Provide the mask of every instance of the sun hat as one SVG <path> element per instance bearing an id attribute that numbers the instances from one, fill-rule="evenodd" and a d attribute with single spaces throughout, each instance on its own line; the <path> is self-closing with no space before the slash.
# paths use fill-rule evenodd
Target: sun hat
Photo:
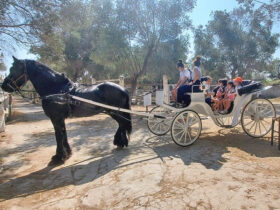
<path id="1" fill-rule="evenodd" d="M 243 80 L 242 77 L 236 77 L 234 80 L 234 82 L 238 82 L 242 83 Z"/>

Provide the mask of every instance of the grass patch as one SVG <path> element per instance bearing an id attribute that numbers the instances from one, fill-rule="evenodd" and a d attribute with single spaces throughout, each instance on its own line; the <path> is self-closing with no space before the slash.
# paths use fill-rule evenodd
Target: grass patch
<path id="1" fill-rule="evenodd" d="M 276 85 L 280 85 L 280 79 L 276 79 L 278 80 L 265 80 L 264 83 L 266 85 L 275 86 Z"/>

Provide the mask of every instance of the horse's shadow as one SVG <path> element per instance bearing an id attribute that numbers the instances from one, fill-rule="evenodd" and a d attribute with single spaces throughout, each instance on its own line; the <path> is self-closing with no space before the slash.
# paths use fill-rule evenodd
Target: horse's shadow
<path id="1" fill-rule="evenodd" d="M 81 185 L 92 181 L 108 173 L 112 170 L 123 166 L 120 166 L 122 159 L 126 157 L 131 152 L 127 149 L 121 150 L 114 149 L 110 154 L 103 157 L 98 157 L 90 158 L 68 166 L 55 169 L 55 166 L 48 166 L 40 170 L 18 178 L 13 179 L 7 182 L 0 185 L 0 201 L 7 200 L 18 197 L 25 197 L 37 193 L 44 192 L 66 186 L 73 185 Z"/>

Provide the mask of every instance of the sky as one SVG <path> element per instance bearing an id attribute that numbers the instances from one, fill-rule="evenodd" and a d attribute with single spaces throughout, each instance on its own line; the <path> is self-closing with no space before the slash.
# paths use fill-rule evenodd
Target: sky
<path id="1" fill-rule="evenodd" d="M 192 10 L 194 11 L 190 14 L 190 18 L 192 21 L 194 26 L 203 25 L 207 24 L 207 23 L 211 18 L 211 13 L 216 10 L 225 10 L 230 11 L 234 8 L 239 6 L 236 0 L 197 0 L 197 2 L 196 7 Z M 24 49 L 23 47 L 17 47 L 13 53 L 13 55 L 19 58 L 20 59 L 35 59 L 36 57 L 35 55 L 28 53 L 28 49 Z M 5 64 L 8 68 L 9 69 L 12 63 L 12 58 L 10 53 L 8 54 L 4 52 L 5 55 L 4 60 Z M 280 23 L 279 23 L 274 27 L 273 31 L 275 32 L 279 32 L 280 34 Z M 193 39 L 192 34 L 190 38 L 191 45 L 190 54 L 193 55 Z M 280 48 L 278 48 L 278 49 L 274 56 L 280 58 Z M 263 2 L 267 1 L 268 0 L 263 0 Z"/>

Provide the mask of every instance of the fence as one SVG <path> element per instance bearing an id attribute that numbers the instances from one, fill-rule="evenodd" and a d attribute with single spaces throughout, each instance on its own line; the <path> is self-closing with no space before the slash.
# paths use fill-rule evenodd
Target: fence
<path id="1" fill-rule="evenodd" d="M 149 92 L 151 95 L 151 104 L 155 104 L 155 103 L 159 104 L 164 103 L 168 104 L 170 101 L 170 91 L 173 87 L 175 85 L 171 84 L 168 84 L 168 79 L 166 75 L 163 75 L 163 83 L 138 84 L 137 87 L 136 92 L 133 98 L 132 99 L 132 104 L 136 105 L 143 105 L 144 103 L 144 96 L 148 94 Z M 129 80 L 122 76 L 121 75 L 118 79 L 98 80 L 92 79 L 91 82 L 93 84 L 85 84 L 88 85 L 96 85 L 105 82 L 113 82 L 118 84 L 123 87 L 125 87 L 130 93 L 131 91 L 131 83 Z M 39 102 L 39 97 L 37 93 L 33 92 L 29 92 L 28 94 L 28 98 L 30 98 L 33 104 L 34 103 L 35 104 Z"/>

